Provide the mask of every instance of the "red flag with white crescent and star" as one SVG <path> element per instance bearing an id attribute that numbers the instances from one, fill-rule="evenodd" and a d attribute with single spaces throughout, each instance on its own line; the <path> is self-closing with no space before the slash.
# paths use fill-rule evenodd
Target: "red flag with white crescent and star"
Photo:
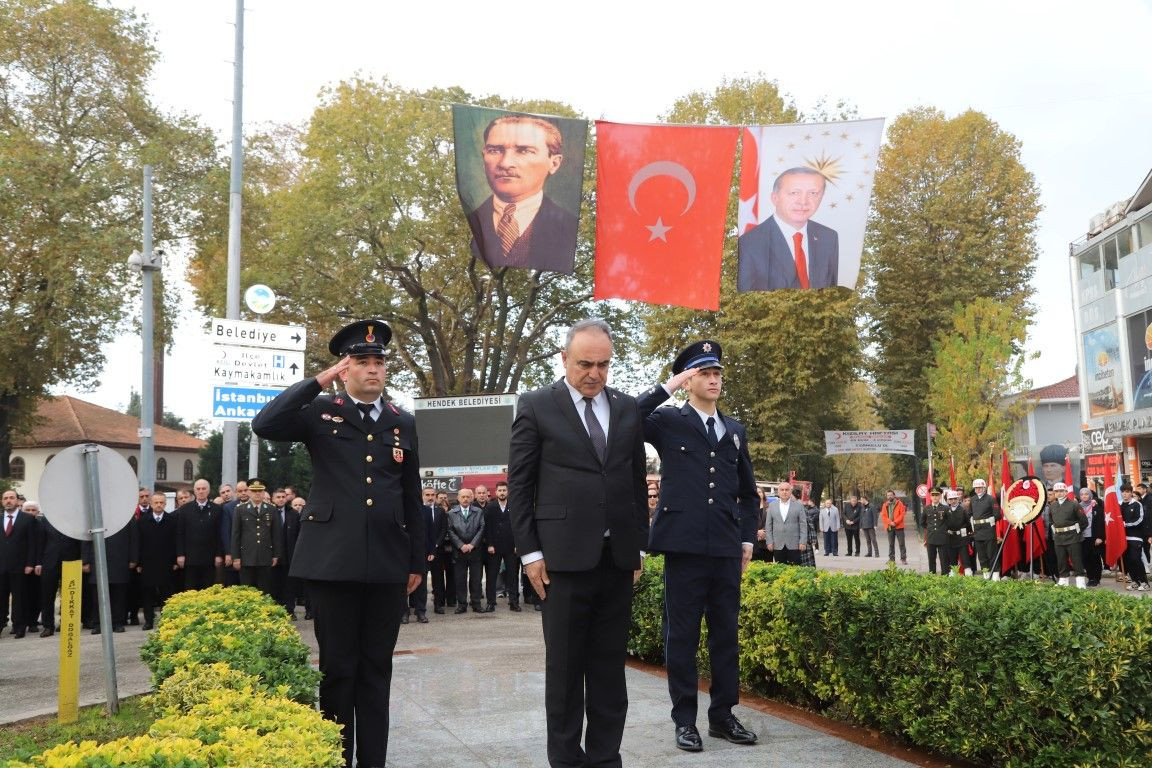
<path id="1" fill-rule="evenodd" d="M 754 228 L 759 222 L 759 189 L 760 163 L 758 155 L 759 130 L 745 127 L 742 131 L 741 147 L 742 157 L 739 187 L 739 198 L 737 232 L 739 236 Z"/>
<path id="2" fill-rule="evenodd" d="M 1112 568 L 1123 555 L 1127 547 L 1126 533 L 1120 507 L 1119 490 L 1113 476 L 1111 464 L 1105 463 L 1105 494 L 1104 509 L 1105 531 L 1105 563 Z"/>
<path id="3" fill-rule="evenodd" d="M 619 298 L 708 310 L 719 309 L 720 276 L 727 208 L 730 195 L 739 128 L 720 126 L 636 125 L 597 121 L 597 214 L 594 298 Z"/>

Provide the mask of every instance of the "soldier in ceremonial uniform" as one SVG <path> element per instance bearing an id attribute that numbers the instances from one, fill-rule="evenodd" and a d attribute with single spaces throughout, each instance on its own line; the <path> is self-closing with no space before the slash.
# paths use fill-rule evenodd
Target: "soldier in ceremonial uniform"
<path id="1" fill-rule="evenodd" d="M 696 726 L 698 677 L 696 659 L 702 618 L 707 615 L 711 673 L 709 735 L 747 746 L 757 741 L 757 735 L 744 727 L 731 711 L 739 700 L 738 629 L 741 575 L 751 559 L 757 531 L 759 499 L 744 426 L 717 410 L 722 384 L 721 345 L 708 339 L 687 346 L 674 361 L 672 378 L 642 394 L 637 401 L 644 424 L 645 439 L 660 452 L 663 468 L 660 502 L 651 525 L 649 552 L 665 554 L 665 650 L 676 747 L 686 751 L 700 751 L 704 746 Z M 689 394 L 684 407 L 658 407 L 682 386 Z M 794 514 L 804 515 L 797 502 Z"/>
<path id="2" fill-rule="evenodd" d="M 1083 554 L 1081 545 L 1082 533 L 1089 525 L 1087 517 L 1080 505 L 1069 496 L 1067 486 L 1062 482 L 1058 482 L 1053 485 L 1056 500 L 1051 503 L 1049 509 L 1050 521 L 1055 547 L 1055 555 L 1059 586 L 1069 586 L 1069 560 L 1071 560 L 1071 570 L 1076 580 L 1076 587 L 1087 589 L 1087 579 L 1083 561 Z"/>
<path id="3" fill-rule="evenodd" d="M 1000 547 L 996 535 L 996 522 L 1002 517 L 998 506 L 992 496 L 986 492 L 987 485 L 984 480 L 977 478 L 973 483 L 974 492 L 969 498 L 973 538 L 979 565 L 985 579 L 1000 580 L 1000 569 L 994 560 Z"/>
<path id="4" fill-rule="evenodd" d="M 935 487 L 930 489 L 930 502 L 923 508 L 921 524 L 925 532 L 925 545 L 928 551 L 929 573 L 937 573 L 937 559 L 940 563 L 940 574 L 945 575 L 950 572 L 950 564 L 952 557 L 950 553 L 948 527 L 948 507 L 941 503 L 941 489 Z"/>
<path id="5" fill-rule="evenodd" d="M 949 557 L 948 566 L 950 575 L 952 566 L 959 564 L 965 575 L 974 575 L 972 557 L 969 547 L 971 540 L 972 527 L 970 510 L 962 504 L 962 496 L 959 490 L 949 489 L 945 494 L 948 510 L 947 523 L 949 546 Z"/>
<path id="6" fill-rule="evenodd" d="M 392 330 L 381 320 L 366 320 L 350 324 L 333 335 L 328 350 L 341 360 L 320 374 L 291 386 L 267 404 L 253 421 L 253 430 L 264 439 L 302 442 L 310 452 L 314 479 L 304 510 L 289 575 L 306 580 L 319 648 L 321 709 L 325 717 L 342 725 L 345 765 L 375 768 L 386 765 L 392 656 L 407 595 L 414 591 L 426 569 L 424 517 L 421 513 L 418 444 L 413 417 L 382 397 L 386 380 L 384 352 Z M 345 393 L 334 395 L 322 393 L 339 378 Z"/>
<path id="7" fill-rule="evenodd" d="M 249 501 L 236 505 L 231 534 L 230 553 L 234 570 L 238 571 L 241 585 L 256 587 L 273 598 L 278 600 L 274 570 L 283 556 L 283 536 L 279 510 L 267 501 L 266 485 L 258 478 L 248 479 Z"/>

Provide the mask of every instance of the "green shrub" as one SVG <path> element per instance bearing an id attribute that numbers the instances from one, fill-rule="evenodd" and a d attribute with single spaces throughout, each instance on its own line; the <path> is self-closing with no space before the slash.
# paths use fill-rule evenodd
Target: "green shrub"
<path id="1" fill-rule="evenodd" d="M 893 569 L 853 577 L 807 568 L 753 565 L 745 576 L 739 632 L 742 682 L 752 690 L 879 729 L 925 747 L 970 760 L 1020 768 L 1100 765 L 1141 766 L 1152 764 L 1152 728 L 1147 707 L 1152 700 L 1152 602 L 1107 592 L 1052 588 L 1041 584 L 941 578 Z M 659 562 L 647 563 L 635 600 L 630 653 L 653 662 L 662 658 Z"/>
<path id="2" fill-rule="evenodd" d="M 156 627 L 141 648 L 141 656 L 151 672 L 153 685 L 157 687 L 179 669 L 194 664 L 225 663 L 239 672 L 257 677 L 265 688 L 307 705 L 314 705 L 320 674 L 310 666 L 309 650 L 282 608 L 260 591 L 249 587 L 224 587 L 217 585 L 205 590 L 183 592 L 170 598 Z"/>

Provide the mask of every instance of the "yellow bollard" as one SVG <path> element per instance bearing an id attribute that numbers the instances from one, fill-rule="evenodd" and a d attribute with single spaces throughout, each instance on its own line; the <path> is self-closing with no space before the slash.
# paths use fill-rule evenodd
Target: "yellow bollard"
<path id="1" fill-rule="evenodd" d="M 80 654 L 82 574 L 81 561 L 68 561 L 62 563 L 59 673 L 58 702 L 58 723 L 74 723 L 78 717 L 78 705 Z"/>

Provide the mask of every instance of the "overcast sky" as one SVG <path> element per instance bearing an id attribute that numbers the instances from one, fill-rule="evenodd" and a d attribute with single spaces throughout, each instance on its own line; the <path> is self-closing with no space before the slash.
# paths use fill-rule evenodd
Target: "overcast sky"
<path id="1" fill-rule="evenodd" d="M 1146 54 L 1152 35 L 1152 9 L 1148 0 L 1098 0 L 1094 2 L 827 2 L 789 9 L 775 3 L 585 2 L 542 5 L 496 5 L 489 3 L 248 0 L 246 21 L 244 123 L 251 129 L 272 122 L 304 121 L 313 112 L 320 88 L 354 76 L 381 77 L 408 88 L 459 85 L 475 95 L 554 99 L 573 105 L 590 119 L 653 123 L 684 93 L 715 88 L 724 78 L 761 75 L 772 79 L 804 109 L 823 99 L 854 104 L 859 116 L 893 118 L 914 106 L 935 106 L 952 115 L 971 107 L 985 113 L 1022 142 L 1024 163 L 1037 179 L 1041 192 L 1036 320 L 1030 330 L 1029 350 L 1041 354 L 1024 369 L 1037 387 L 1074 373 L 1075 343 L 1067 253 L 1069 243 L 1083 236 L 1090 217 L 1133 193 L 1152 166 L 1152 58 Z M 234 1 L 204 0 L 194 3 L 115 1 L 114 6 L 133 7 L 149 19 L 161 56 L 152 91 L 163 108 L 196 114 L 227 141 L 231 124 Z M 165 407 L 190 421 L 210 416 L 210 346 L 198 339 L 203 319 L 193 314 L 190 295 L 182 301 L 186 311 L 166 373 Z M 107 347 L 108 365 L 96 390 L 67 392 L 117 409 L 127 402 L 129 388 L 139 389 L 139 339 L 128 337 Z"/>

